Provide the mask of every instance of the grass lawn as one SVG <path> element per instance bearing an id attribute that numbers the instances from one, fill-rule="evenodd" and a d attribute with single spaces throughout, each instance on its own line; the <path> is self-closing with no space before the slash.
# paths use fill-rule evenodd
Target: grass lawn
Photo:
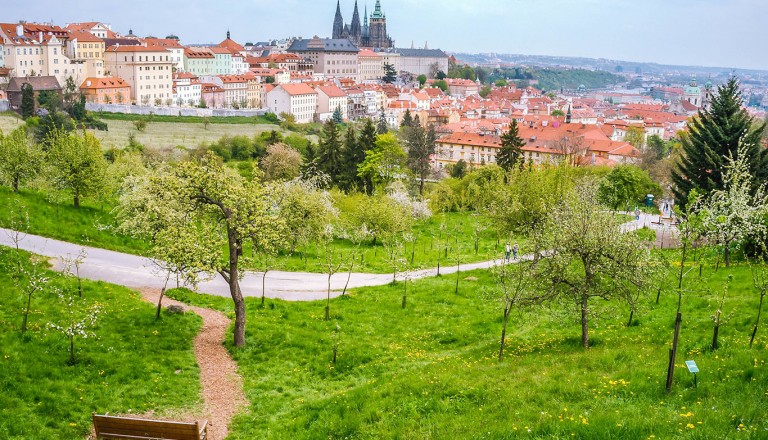
<path id="1" fill-rule="evenodd" d="M 17 195 L 8 188 L 0 186 L 0 226 L 9 227 L 13 221 L 17 221 L 21 205 L 28 213 L 30 233 L 69 242 L 135 254 L 144 254 L 148 248 L 148 243 L 114 232 L 114 217 L 110 212 L 111 208 L 89 199 L 83 201 L 80 208 L 74 208 L 72 200 L 62 198 L 58 205 L 48 200 L 43 193 L 22 189 Z"/>
<path id="2" fill-rule="evenodd" d="M 52 203 L 41 193 L 24 189 L 18 194 L 14 194 L 8 187 L 0 187 L 0 226 L 7 227 L 12 219 L 14 209 L 17 213 L 19 204 L 24 205 L 29 213 L 30 233 L 79 244 L 142 255 L 146 253 L 149 246 L 147 242 L 116 233 L 114 217 L 111 212 L 111 207 L 86 198 L 79 209 L 74 208 L 70 199 L 62 199 L 59 205 Z M 406 253 L 409 259 L 413 256 L 413 268 L 437 267 L 440 251 L 440 266 L 455 265 L 456 250 L 461 253 L 461 264 L 499 257 L 503 251 L 504 242 L 497 243 L 495 232 L 487 228 L 479 232 L 478 251 L 474 250 L 473 225 L 478 218 L 472 213 L 439 213 L 415 226 L 414 233 L 417 238 L 415 248 L 410 243 Z M 323 249 L 312 243 L 300 248 L 298 253 L 279 256 L 271 265 L 272 270 L 320 272 L 325 270 L 322 263 Z M 387 273 L 392 270 L 386 258 L 386 250 L 383 245 L 366 243 L 360 249 L 360 259 L 356 261 L 354 270 L 358 272 Z M 351 252 L 354 246 L 346 240 L 338 239 L 334 241 L 335 248 L 345 253 Z M 525 241 L 520 238 L 521 252 L 526 252 Z M 258 262 L 252 262 L 251 267 L 255 269 L 259 268 Z"/>
<path id="3" fill-rule="evenodd" d="M 192 341 L 202 322 L 196 314 L 172 315 L 165 313 L 160 321 L 154 321 L 154 306 L 141 300 L 137 292 L 105 283 L 83 282 L 83 296 L 87 304 L 100 304 L 103 312 L 92 331 L 95 337 L 75 340 L 78 363 L 68 366 L 68 341 L 66 337 L 48 328 L 47 324 L 63 315 L 65 309 L 52 293 L 44 291 L 33 296 L 27 336 L 22 338 L 20 332 L 24 299 L 13 285 L 9 271 L 15 259 L 15 251 L 0 247 L 0 439 L 83 439 L 90 429 L 92 412 L 129 413 L 139 414 L 154 410 L 157 415 L 173 415 L 183 411 L 198 410 L 201 404 L 199 374 L 192 347 Z M 51 281 L 65 289 L 76 289 L 76 281 Z"/>
<path id="4" fill-rule="evenodd" d="M 580 330 L 577 313 L 564 305 L 511 316 L 505 362 L 496 362 L 501 325 L 501 304 L 482 298 L 490 281 L 487 271 L 467 272 L 460 277 L 476 277 L 478 281 L 462 281 L 456 295 L 453 275 L 411 283 L 407 309 L 400 308 L 403 284 L 361 289 L 331 302 L 332 321 L 324 322 L 324 302 L 292 303 L 269 300 L 266 308 L 258 308 L 259 299 L 248 299 L 247 348 L 240 350 L 230 348 L 243 376 L 252 412 L 237 417 L 231 427 L 231 438 L 436 439 L 588 438 L 593 439 L 713 439 L 768 439 L 768 329 L 762 327 L 752 350 L 747 345 L 758 302 L 748 267 L 738 266 L 731 271 L 704 269 L 703 287 L 710 292 L 687 294 L 683 301 L 683 323 L 673 392 L 666 394 L 664 384 L 677 298 L 674 292 L 662 292 L 660 305 L 655 304 L 655 291 L 645 295 L 633 326 L 626 327 L 628 309 L 611 303 L 591 301 L 596 315 L 591 321 L 592 349 L 580 349 Z M 722 312 L 733 316 L 721 330 L 719 351 L 711 351 L 712 314 L 717 307 L 716 296 L 729 272 L 735 275 Z M 175 291 L 171 295 L 231 312 L 231 300 Z M 683 362 L 694 359 L 700 368 L 698 389 Z M 331 363 L 336 324 L 340 327 L 337 364 Z"/>

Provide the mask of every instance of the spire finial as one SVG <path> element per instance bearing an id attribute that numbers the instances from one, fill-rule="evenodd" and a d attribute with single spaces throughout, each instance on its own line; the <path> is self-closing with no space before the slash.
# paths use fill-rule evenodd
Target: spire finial
<path id="1" fill-rule="evenodd" d="M 229 39 L 230 39 L 231 33 L 230 35 L 230 30 L 228 29 L 226 34 L 226 38 Z"/>

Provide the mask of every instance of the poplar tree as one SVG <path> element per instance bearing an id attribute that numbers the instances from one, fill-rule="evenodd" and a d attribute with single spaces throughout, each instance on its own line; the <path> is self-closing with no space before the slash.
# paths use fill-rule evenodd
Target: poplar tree
<path id="1" fill-rule="evenodd" d="M 26 83 L 21 86 L 21 102 L 20 111 L 23 118 L 27 118 L 33 116 L 35 111 L 35 103 L 34 90 L 31 84 Z"/>
<path id="2" fill-rule="evenodd" d="M 517 121 L 513 119 L 509 126 L 509 130 L 501 136 L 501 147 L 496 158 L 497 164 L 506 171 L 509 171 L 518 165 L 522 168 L 523 162 L 523 153 L 522 148 L 525 144 L 525 140 L 519 137 L 519 131 Z"/>
<path id="3" fill-rule="evenodd" d="M 743 151 L 748 156 L 749 172 L 753 185 L 765 182 L 768 177 L 768 150 L 761 147 L 761 137 L 766 127 L 766 122 L 753 128 L 751 118 L 743 107 L 743 100 L 737 79 L 733 76 L 726 84 L 719 86 L 710 109 L 701 109 L 689 126 L 690 131 L 688 135 L 682 137 L 683 155 L 672 174 L 673 192 L 678 206 L 685 206 L 691 191 L 695 189 L 700 194 L 708 194 L 713 191 L 724 189 L 724 172 L 727 158 L 731 157 L 736 158 L 741 144 L 745 147 Z"/>
<path id="4" fill-rule="evenodd" d="M 343 163 L 343 169 L 341 178 L 341 182 L 342 189 L 349 191 L 355 189 L 361 189 L 361 180 L 357 174 L 357 166 L 365 160 L 365 152 L 361 147 L 359 143 L 353 126 L 350 125 L 347 130 L 344 146 L 342 151 Z"/>

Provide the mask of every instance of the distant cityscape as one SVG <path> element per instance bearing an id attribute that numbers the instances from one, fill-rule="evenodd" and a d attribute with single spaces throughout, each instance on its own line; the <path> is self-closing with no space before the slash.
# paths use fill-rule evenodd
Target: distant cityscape
<path id="1" fill-rule="evenodd" d="M 350 22 L 345 21 L 340 2 L 328 14 L 329 37 L 311 36 L 255 41 L 223 31 L 219 44 L 185 44 L 175 36 L 136 36 L 130 28 L 124 35 L 105 22 L 68 23 L 62 26 L 51 23 L 0 23 L 0 108 L 19 110 L 22 85 L 30 84 L 36 92 L 74 90 L 83 95 L 90 110 L 131 113 L 148 112 L 173 115 L 240 114 L 264 114 L 291 115 L 296 123 L 322 122 L 334 117 L 346 121 L 367 118 L 385 119 L 390 126 L 399 126 L 406 112 L 437 128 L 443 153 L 436 160 L 436 166 L 447 166 L 461 159 L 478 163 L 494 161 L 493 147 L 499 144 L 498 136 L 513 118 L 519 122 L 529 143 L 529 160 L 542 161 L 555 153 L 554 143 L 563 138 L 564 125 L 589 146 L 583 155 L 593 162 L 624 162 L 639 154 L 624 141 L 628 129 L 640 129 L 646 138 L 653 135 L 670 140 L 700 108 L 706 108 L 716 87 L 733 74 L 740 78 L 745 101 L 754 117 L 764 118 L 768 103 L 768 72 L 719 68 L 665 66 L 656 64 L 545 56 L 451 53 L 437 48 L 396 45 L 396 38 L 389 35 L 381 0 L 376 1 L 372 11 L 354 4 Z"/>

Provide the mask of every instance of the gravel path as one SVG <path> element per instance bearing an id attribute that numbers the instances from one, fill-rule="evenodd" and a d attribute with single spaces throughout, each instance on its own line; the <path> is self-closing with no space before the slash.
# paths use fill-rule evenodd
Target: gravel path
<path id="1" fill-rule="evenodd" d="M 242 379 L 238 373 L 236 364 L 229 355 L 223 344 L 226 336 L 230 321 L 223 313 L 205 308 L 189 306 L 169 298 L 163 297 L 163 306 L 178 305 L 199 315 L 203 320 L 203 327 L 194 340 L 194 352 L 200 371 L 200 377 L 204 402 L 204 411 L 200 418 L 209 422 L 209 440 L 223 440 L 228 432 L 228 426 L 234 415 L 248 404 L 243 391 Z M 161 291 L 151 288 L 145 288 L 140 290 L 144 299 L 156 305 Z"/>

